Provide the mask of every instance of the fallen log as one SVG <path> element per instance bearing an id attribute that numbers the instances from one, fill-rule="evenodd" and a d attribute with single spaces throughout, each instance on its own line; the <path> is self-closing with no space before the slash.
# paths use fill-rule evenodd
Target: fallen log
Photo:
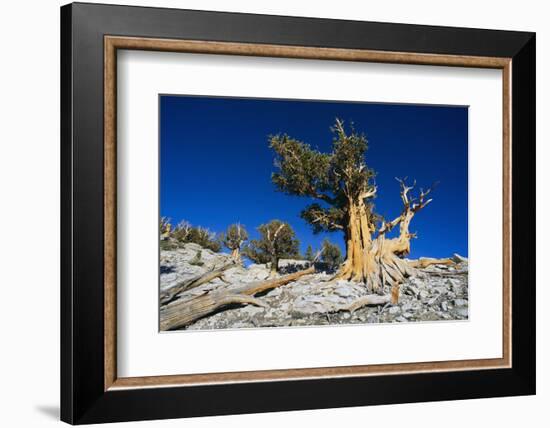
<path id="1" fill-rule="evenodd" d="M 181 293 L 207 283 L 217 278 L 222 276 L 225 271 L 230 268 L 237 266 L 234 261 L 200 275 L 180 282 L 164 291 L 160 295 L 160 305 L 166 305 L 172 301 Z"/>
<path id="2" fill-rule="evenodd" d="M 202 295 L 183 301 L 181 300 L 173 301 L 162 307 L 160 317 L 161 317 L 160 326 L 162 331 L 177 329 L 184 327 L 203 317 L 208 315 L 220 308 L 234 303 L 241 304 L 250 304 L 265 307 L 264 303 L 254 296 L 272 289 L 289 283 L 296 280 L 301 277 L 316 272 L 313 266 L 308 269 L 265 281 L 258 281 L 245 284 L 238 287 L 212 291 Z"/>

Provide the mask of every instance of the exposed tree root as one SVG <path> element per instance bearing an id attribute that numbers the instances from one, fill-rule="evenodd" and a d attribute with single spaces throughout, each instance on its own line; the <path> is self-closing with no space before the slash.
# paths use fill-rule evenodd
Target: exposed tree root
<path id="1" fill-rule="evenodd" d="M 265 304 L 253 296 L 294 281 L 301 277 L 315 272 L 314 266 L 308 269 L 265 281 L 259 281 L 241 285 L 241 286 L 234 288 L 213 291 L 188 300 L 183 300 L 173 301 L 165 306 L 161 307 L 161 330 L 172 330 L 186 326 L 203 317 L 212 313 L 218 309 L 225 306 L 236 303 L 241 304 L 250 304 L 265 307 Z"/>
<path id="2" fill-rule="evenodd" d="M 364 296 L 350 303 L 337 306 L 333 312 L 343 311 L 347 311 L 352 313 L 357 310 L 365 306 L 383 305 L 391 302 L 391 295 L 379 295 L 376 294 Z"/>
<path id="3" fill-rule="evenodd" d="M 428 267 L 432 265 L 449 265 L 453 266 L 458 263 L 450 258 L 439 259 L 433 258 L 420 258 L 417 260 L 409 260 L 408 263 L 411 267 L 416 268 L 424 268 Z"/>
<path id="4" fill-rule="evenodd" d="M 464 271 L 446 272 L 425 271 L 424 271 L 423 274 L 431 276 L 444 277 L 455 277 L 458 275 L 468 275 L 468 271 Z"/>

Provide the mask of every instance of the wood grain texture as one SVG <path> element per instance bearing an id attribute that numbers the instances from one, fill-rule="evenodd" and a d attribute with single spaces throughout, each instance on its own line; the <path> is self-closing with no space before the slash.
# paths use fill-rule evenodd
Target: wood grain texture
<path id="1" fill-rule="evenodd" d="M 511 243 L 511 184 L 512 176 L 511 153 L 511 58 L 407 53 L 363 50 L 221 42 L 106 36 L 104 40 L 105 51 L 104 66 L 105 109 L 104 114 L 105 188 L 105 247 L 104 251 L 105 277 L 104 311 L 105 333 L 105 390 L 118 389 L 197 385 L 325 378 L 358 377 L 363 376 L 490 369 L 511 367 Z M 116 49 L 123 49 L 213 54 L 371 62 L 503 69 L 503 279 L 503 358 L 397 364 L 371 365 L 217 373 L 119 378 L 116 374 Z"/>
<path id="2" fill-rule="evenodd" d="M 511 89 L 512 75 L 512 66 L 510 60 L 504 67 L 502 72 L 503 90 L 503 219 L 502 217 L 503 225 L 503 358 L 507 363 L 507 367 L 512 367 L 512 356 L 511 352 L 512 346 L 512 172 L 512 135 L 511 131 L 512 107 L 512 93 Z"/>
<path id="3" fill-rule="evenodd" d="M 116 131 L 116 50 L 113 44 L 105 42 L 104 83 L 104 113 L 105 117 L 104 130 L 104 327 L 105 331 L 104 338 L 104 385 L 106 391 L 116 379 L 116 270 L 116 239 L 117 213 L 116 198 L 117 180 Z"/>
<path id="4" fill-rule="evenodd" d="M 116 49 L 146 50 L 155 51 L 250 56 L 345 61 L 371 62 L 405 64 L 434 65 L 486 68 L 503 68 L 509 62 L 508 58 L 426 54 L 401 52 L 389 52 L 355 49 L 344 49 L 263 44 L 184 40 L 108 36 L 104 39 L 106 44 L 110 44 Z"/>
<path id="5" fill-rule="evenodd" d="M 112 384 L 111 389 L 128 389 L 146 387 L 191 386 L 216 384 L 273 381 L 287 381 L 316 378 L 337 378 L 356 377 L 436 372 L 461 371 L 476 369 L 495 369 L 507 367 L 504 359 L 465 360 L 434 362 L 350 366 L 294 369 L 235 372 L 180 375 L 119 378 Z"/>
<path id="6" fill-rule="evenodd" d="M 243 284 L 243 285 L 233 288 L 216 290 L 185 300 L 179 300 L 169 303 L 161 308 L 161 313 L 160 330 L 165 331 L 180 328 L 186 326 L 199 319 L 212 313 L 217 309 L 232 303 L 251 304 L 258 306 L 265 306 L 262 302 L 252 297 L 258 294 L 265 292 L 289 283 L 298 279 L 303 276 L 315 273 L 315 268 L 312 266 L 307 269 L 275 278 Z"/>

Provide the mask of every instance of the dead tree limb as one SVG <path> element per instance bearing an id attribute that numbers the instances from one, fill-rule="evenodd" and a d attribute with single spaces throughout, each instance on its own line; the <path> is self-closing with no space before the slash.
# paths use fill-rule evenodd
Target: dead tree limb
<path id="1" fill-rule="evenodd" d="M 236 266 L 234 261 L 200 275 L 194 277 L 180 282 L 161 293 L 160 298 L 160 305 L 166 305 L 172 301 L 181 293 L 207 283 L 222 276 L 225 271 L 230 268 Z"/>
<path id="2" fill-rule="evenodd" d="M 301 277 L 315 272 L 314 266 L 307 269 L 277 278 L 264 281 L 260 281 L 244 284 L 238 287 L 214 291 L 186 300 L 173 301 L 161 308 L 161 331 L 177 329 L 188 325 L 201 318 L 210 314 L 219 308 L 235 303 L 242 304 L 250 304 L 265 307 L 265 304 L 253 296 L 294 281 Z"/>

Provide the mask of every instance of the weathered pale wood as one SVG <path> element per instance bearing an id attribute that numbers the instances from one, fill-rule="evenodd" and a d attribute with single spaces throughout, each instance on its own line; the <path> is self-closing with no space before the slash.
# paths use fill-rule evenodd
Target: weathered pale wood
<path id="1" fill-rule="evenodd" d="M 457 264 L 455 261 L 449 258 L 440 259 L 432 258 L 420 258 L 416 260 L 409 260 L 408 263 L 411 267 L 416 268 L 425 268 L 434 265 L 449 265 L 453 266 Z"/>
<path id="2" fill-rule="evenodd" d="M 376 193 L 376 187 L 362 193 L 358 199 L 351 200 L 349 204 L 349 221 L 346 229 L 347 247 L 347 258 L 335 278 L 366 283 L 367 289 L 378 293 L 382 291 L 391 293 L 391 302 L 395 304 L 399 301 L 400 286 L 408 278 L 417 274 L 416 268 L 423 268 L 436 264 L 452 265 L 456 263 L 450 259 L 440 259 L 422 258 L 418 260 L 408 261 L 402 258 L 410 253 L 410 240 L 417 235 L 409 232 L 409 226 L 415 214 L 433 201 L 426 197 L 431 193 L 432 187 L 426 190 L 420 190 L 418 197 L 411 196 L 411 191 L 415 188 L 416 182 L 411 185 L 407 185 L 405 180 L 397 179 L 400 184 L 400 194 L 403 204 L 403 212 L 393 220 L 388 222 L 384 221 L 379 229 L 376 237 L 372 237 L 375 227 L 372 213 L 364 200 L 374 197 Z M 386 238 L 387 233 L 399 225 L 399 235 L 394 238 Z"/>
<path id="3" fill-rule="evenodd" d="M 431 276 L 440 277 L 455 277 L 459 275 L 468 275 L 468 271 L 467 270 L 465 271 L 444 272 L 428 271 L 424 271 L 423 274 Z"/>
<path id="4" fill-rule="evenodd" d="M 244 284 L 239 287 L 213 291 L 187 300 L 181 300 L 173 301 L 161 308 L 161 319 L 160 326 L 163 331 L 184 327 L 224 306 L 234 303 L 247 304 L 252 304 L 265 307 L 265 304 L 258 299 L 252 296 L 289 283 L 301 277 L 316 272 L 313 266 L 308 269 L 265 281 L 260 281 Z"/>
<path id="5" fill-rule="evenodd" d="M 374 294 L 370 295 L 364 296 L 350 303 L 337 306 L 336 311 L 344 311 L 353 312 L 365 306 L 383 305 L 391 302 L 391 295 L 381 295 Z"/>
<path id="6" fill-rule="evenodd" d="M 174 300 L 177 296 L 179 294 L 207 283 L 222 276 L 224 272 L 230 268 L 235 267 L 236 263 L 233 261 L 218 268 L 184 281 L 180 282 L 161 293 L 160 300 L 161 305 L 165 305 Z"/>

